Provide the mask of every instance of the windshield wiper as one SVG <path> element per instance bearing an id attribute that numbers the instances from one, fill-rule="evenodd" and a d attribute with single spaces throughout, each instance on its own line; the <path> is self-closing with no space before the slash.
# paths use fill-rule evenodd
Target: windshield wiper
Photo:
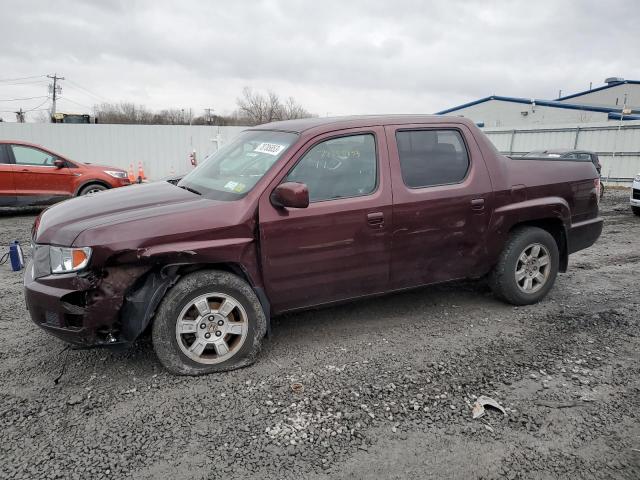
<path id="1" fill-rule="evenodd" d="M 178 185 L 179 187 L 191 192 L 198 195 L 202 195 L 201 192 L 198 191 L 190 187 L 182 185 Z"/>

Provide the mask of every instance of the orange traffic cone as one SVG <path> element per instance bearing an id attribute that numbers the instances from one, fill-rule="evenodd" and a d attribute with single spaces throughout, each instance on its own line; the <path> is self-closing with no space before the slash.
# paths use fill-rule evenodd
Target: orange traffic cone
<path id="1" fill-rule="evenodd" d="M 130 164 L 130 166 L 128 172 L 128 178 L 131 183 L 134 183 L 136 180 L 134 175 L 133 164 Z"/>
<path id="2" fill-rule="evenodd" d="M 142 162 L 139 162 L 138 175 L 138 182 L 140 183 L 144 180 L 146 180 L 146 176 L 145 176 L 142 164 Z"/>

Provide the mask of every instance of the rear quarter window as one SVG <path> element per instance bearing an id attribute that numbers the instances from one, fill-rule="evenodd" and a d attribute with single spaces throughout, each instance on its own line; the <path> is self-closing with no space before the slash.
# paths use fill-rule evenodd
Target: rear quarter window
<path id="1" fill-rule="evenodd" d="M 418 130 L 398 131 L 396 137 L 402 176 L 406 186 L 410 188 L 419 188 L 440 185 L 459 183 L 466 177 L 470 165 L 468 152 L 460 131 L 451 129 Z"/>

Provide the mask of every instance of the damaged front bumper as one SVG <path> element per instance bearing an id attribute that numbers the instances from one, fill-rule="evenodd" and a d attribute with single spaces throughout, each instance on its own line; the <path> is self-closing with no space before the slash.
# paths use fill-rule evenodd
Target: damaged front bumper
<path id="1" fill-rule="evenodd" d="M 149 319 L 138 319 L 137 328 L 130 327 L 131 319 L 122 317 L 123 306 L 127 301 L 127 296 L 135 285 L 137 280 L 143 276 L 149 268 L 143 266 L 115 267 L 76 273 L 37 276 L 33 261 L 25 268 L 24 287 L 25 299 L 32 321 L 47 332 L 69 343 L 83 347 L 116 345 L 132 342 L 141 332 Z"/>

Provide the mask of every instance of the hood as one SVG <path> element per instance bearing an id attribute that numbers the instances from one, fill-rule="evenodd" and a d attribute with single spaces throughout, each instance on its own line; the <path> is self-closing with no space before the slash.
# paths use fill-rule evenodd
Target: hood
<path id="1" fill-rule="evenodd" d="M 82 166 L 90 170 L 98 170 L 102 171 L 106 170 L 121 171 L 126 173 L 126 169 L 120 167 L 116 167 L 107 165 L 88 163 L 82 163 Z"/>
<path id="2" fill-rule="evenodd" d="M 156 182 L 147 184 L 134 185 L 91 194 L 64 201 L 45 210 L 37 220 L 34 229 L 34 243 L 67 246 L 91 246 L 110 245 L 115 248 L 139 248 L 175 235 L 192 235 L 199 231 L 206 231 L 215 228 L 233 225 L 245 208 L 240 201 L 220 201 L 208 199 L 185 190 L 167 182 Z"/>

